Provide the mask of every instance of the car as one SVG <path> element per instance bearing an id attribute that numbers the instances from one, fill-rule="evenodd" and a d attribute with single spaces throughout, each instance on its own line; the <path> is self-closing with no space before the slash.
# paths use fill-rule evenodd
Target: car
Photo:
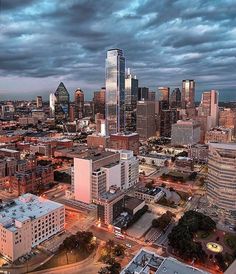
<path id="1" fill-rule="evenodd" d="M 129 244 L 127 243 L 126 243 L 126 246 L 129 248 L 133 247 Z"/>

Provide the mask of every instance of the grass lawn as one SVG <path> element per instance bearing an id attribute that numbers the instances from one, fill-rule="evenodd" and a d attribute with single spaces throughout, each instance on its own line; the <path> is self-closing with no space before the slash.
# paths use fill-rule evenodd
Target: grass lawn
<path id="1" fill-rule="evenodd" d="M 236 250 L 236 235 L 228 233 L 226 233 L 224 237 L 224 240 L 225 244 L 233 250 Z"/>
<path id="2" fill-rule="evenodd" d="M 79 251 L 81 250 L 73 249 L 72 252 L 68 251 L 69 252 L 64 251 L 60 251 L 53 256 L 49 261 L 42 266 L 37 269 L 37 271 L 40 270 L 56 267 L 61 266 L 68 264 L 70 264 L 81 261 L 87 258 L 90 254 L 83 252 Z"/>

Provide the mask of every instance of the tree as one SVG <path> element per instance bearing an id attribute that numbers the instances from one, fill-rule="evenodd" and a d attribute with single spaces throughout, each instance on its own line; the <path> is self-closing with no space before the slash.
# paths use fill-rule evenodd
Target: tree
<path id="1" fill-rule="evenodd" d="M 158 218 L 153 220 L 152 222 L 152 226 L 158 228 L 163 231 L 164 231 L 167 226 L 171 221 L 173 215 L 172 214 L 170 211 L 167 211 L 167 212 L 163 214 L 163 215 Z"/>
<path id="2" fill-rule="evenodd" d="M 118 244 L 114 246 L 113 253 L 115 256 L 123 256 L 125 252 L 125 247 L 122 245 Z"/>

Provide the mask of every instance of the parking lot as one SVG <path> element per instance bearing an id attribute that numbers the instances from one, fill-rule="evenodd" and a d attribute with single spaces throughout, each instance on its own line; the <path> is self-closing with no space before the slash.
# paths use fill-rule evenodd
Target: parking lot
<path id="1" fill-rule="evenodd" d="M 127 229 L 127 233 L 128 235 L 133 237 L 137 239 L 141 238 L 148 230 L 152 225 L 152 220 L 157 217 L 157 216 L 152 213 L 148 212 L 146 212 L 142 217 L 129 228 Z"/>

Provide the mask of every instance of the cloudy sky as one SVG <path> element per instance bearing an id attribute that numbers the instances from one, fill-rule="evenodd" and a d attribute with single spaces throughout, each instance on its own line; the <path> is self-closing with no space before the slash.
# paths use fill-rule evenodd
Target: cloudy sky
<path id="1" fill-rule="evenodd" d="M 86 98 L 90 99 L 94 90 L 98 90 L 104 83 L 104 71 L 106 50 L 112 47 L 118 47 L 124 50 L 127 64 L 137 76 L 140 82 L 140 86 L 147 86 L 154 90 L 159 86 L 170 86 L 171 88 L 180 86 L 182 79 L 196 79 L 197 99 L 199 99 L 202 91 L 208 89 L 219 89 L 221 100 L 236 100 L 236 0 L 216 0 L 212 1 L 198 0 L 128 0 L 4 0 L 0 0 L 0 99 L 31 98 L 41 94 L 47 99 L 49 93 L 55 90 L 60 81 L 63 81 L 68 90 L 72 93 L 75 88 L 80 87 L 86 92 Z"/>

